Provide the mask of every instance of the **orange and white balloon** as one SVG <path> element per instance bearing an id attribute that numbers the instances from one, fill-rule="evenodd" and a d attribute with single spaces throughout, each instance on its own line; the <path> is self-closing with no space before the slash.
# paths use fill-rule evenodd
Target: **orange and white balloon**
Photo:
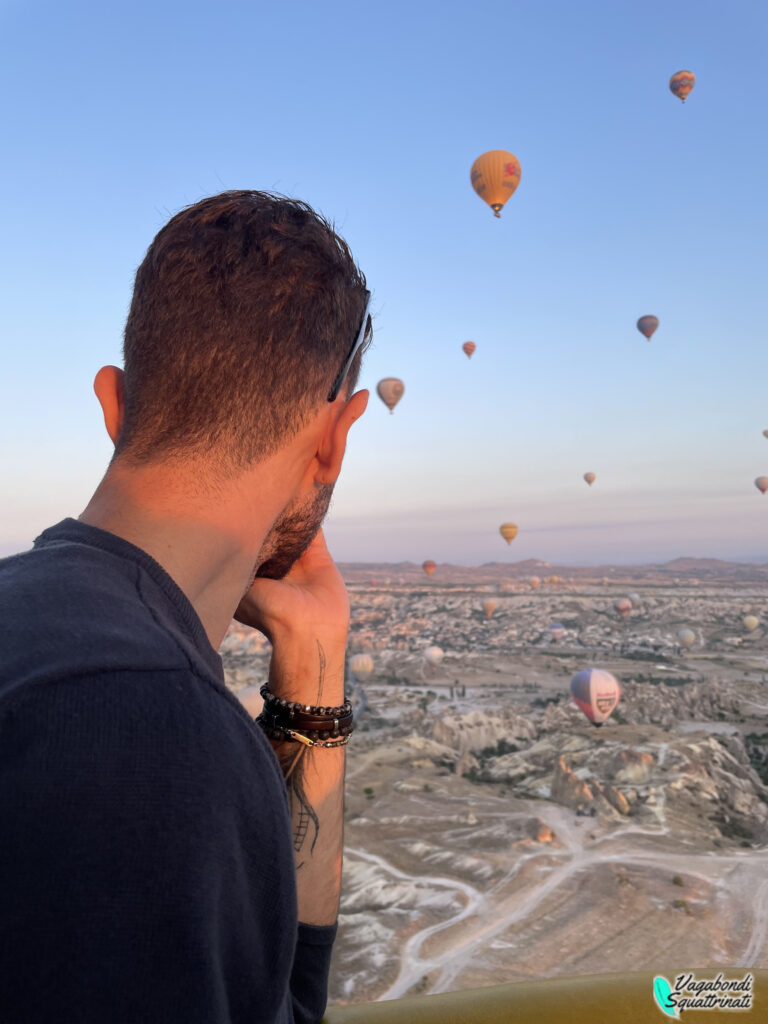
<path id="1" fill-rule="evenodd" d="M 496 218 L 500 217 L 502 208 L 518 187 L 521 176 L 521 166 L 516 156 L 510 152 L 502 150 L 492 150 L 484 153 L 475 160 L 471 169 L 470 179 L 473 189 L 492 209 Z"/>

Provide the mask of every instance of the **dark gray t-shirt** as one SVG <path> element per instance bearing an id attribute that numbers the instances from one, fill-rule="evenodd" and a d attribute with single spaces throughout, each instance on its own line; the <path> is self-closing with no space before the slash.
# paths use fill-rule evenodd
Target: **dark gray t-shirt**
<path id="1" fill-rule="evenodd" d="M 290 817 L 284 781 L 270 743 L 225 685 L 222 666 L 191 603 L 167 572 L 144 550 L 100 528 L 68 518 L 42 532 L 30 550 L 0 560 L 0 1024 L 306 1024 L 319 1021 L 325 1011 L 330 960 L 337 927 L 299 924 Z"/>

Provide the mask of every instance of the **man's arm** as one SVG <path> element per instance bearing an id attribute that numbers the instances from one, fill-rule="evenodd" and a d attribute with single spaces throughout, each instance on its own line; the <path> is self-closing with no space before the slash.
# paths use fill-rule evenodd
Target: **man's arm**
<path id="1" fill-rule="evenodd" d="M 338 917 L 342 871 L 345 746 L 334 748 L 309 748 L 300 743 L 270 740 L 287 779 L 290 803 L 297 886 L 298 918 L 301 923 L 322 926 L 333 925 Z M 298 625 L 297 632 L 274 635 L 268 688 L 280 698 L 312 705 L 334 706 L 342 704 L 344 699 L 344 671 L 347 635 L 346 630 L 320 637 Z"/>

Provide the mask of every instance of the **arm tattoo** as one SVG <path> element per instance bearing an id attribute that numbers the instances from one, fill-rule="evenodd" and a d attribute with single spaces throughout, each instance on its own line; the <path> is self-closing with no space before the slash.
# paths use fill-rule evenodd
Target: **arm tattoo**
<path id="1" fill-rule="evenodd" d="M 316 704 L 320 705 L 324 680 L 326 660 L 322 646 L 319 640 L 316 640 L 319 658 L 319 678 L 317 695 L 316 700 Z"/>
<path id="2" fill-rule="evenodd" d="M 304 788 L 303 757 L 308 748 L 303 745 L 296 752 L 291 743 L 287 754 L 281 751 L 279 758 L 280 766 L 287 783 L 292 817 L 296 808 L 293 838 L 294 851 L 298 853 L 302 850 L 311 821 L 314 827 L 314 835 L 309 853 L 313 852 L 319 831 L 319 818 L 307 799 Z M 316 639 L 319 661 L 319 676 L 316 703 L 320 704 L 325 676 L 326 658 L 320 641 Z M 303 861 L 297 864 L 297 870 L 303 865 Z"/>

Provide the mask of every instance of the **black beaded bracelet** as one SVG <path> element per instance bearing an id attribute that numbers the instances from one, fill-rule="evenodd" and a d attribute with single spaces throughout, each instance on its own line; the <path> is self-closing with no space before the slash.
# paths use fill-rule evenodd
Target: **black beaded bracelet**
<path id="1" fill-rule="evenodd" d="M 270 691 L 266 682 L 259 691 L 266 705 L 279 707 L 288 711 L 298 711 L 307 713 L 317 717 L 337 718 L 351 710 L 351 703 L 347 697 L 341 706 L 314 706 L 285 700 L 278 697 Z"/>

